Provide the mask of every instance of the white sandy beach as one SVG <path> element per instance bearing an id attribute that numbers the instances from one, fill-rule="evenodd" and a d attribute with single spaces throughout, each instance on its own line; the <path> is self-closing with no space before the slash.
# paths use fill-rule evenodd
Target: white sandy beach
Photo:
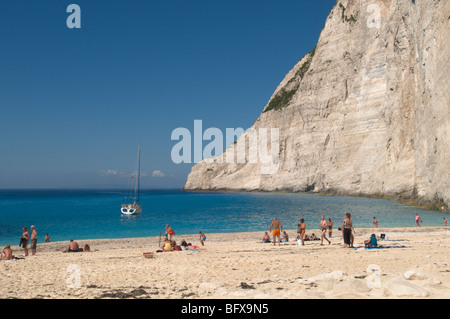
<path id="1" fill-rule="evenodd" d="M 207 234 L 204 250 L 157 253 L 159 237 L 101 240 L 79 240 L 80 248 L 87 242 L 93 251 L 78 253 L 63 253 L 69 242 L 39 243 L 37 256 L 29 256 L 22 260 L 4 261 L 0 263 L 1 286 L 0 291 L 1 298 L 42 298 L 46 299 L 123 298 L 178 299 L 184 298 L 207 299 L 246 299 L 353 298 L 450 298 L 450 228 L 440 227 L 404 228 L 356 229 L 355 249 L 344 249 L 341 233 L 336 229 L 330 245 L 326 241 L 322 247 L 319 241 L 306 242 L 304 246 L 297 246 L 295 239 L 297 230 L 288 230 L 292 242 L 279 245 L 257 243 L 263 236 L 262 232 Z M 365 249 L 363 242 L 371 233 L 387 235 L 389 240 L 379 241 L 380 246 L 398 248 Z M 174 235 L 178 243 L 183 239 L 200 246 L 197 235 Z M 23 256 L 23 250 L 17 246 L 12 246 L 14 256 Z M 155 252 L 154 258 L 143 258 L 143 252 Z M 306 232 L 319 234 L 317 228 Z"/>

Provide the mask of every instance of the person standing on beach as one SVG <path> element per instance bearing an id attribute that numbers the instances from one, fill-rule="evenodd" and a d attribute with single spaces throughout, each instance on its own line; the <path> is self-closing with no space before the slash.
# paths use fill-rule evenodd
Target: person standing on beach
<path id="1" fill-rule="evenodd" d="M 326 238 L 327 224 L 326 219 L 325 221 L 325 216 L 322 216 L 321 219 L 320 223 L 321 233 L 321 245 L 323 245 L 323 239 L 327 240 L 329 244 L 331 244 L 331 240 L 330 242 L 329 239 Z"/>
<path id="2" fill-rule="evenodd" d="M 352 233 L 352 231 L 354 231 L 351 218 L 351 214 L 350 213 L 346 213 L 345 218 L 343 222 L 343 228 L 342 228 L 344 243 L 344 247 L 347 248 L 353 248 L 353 243 L 354 237 Z"/>
<path id="3" fill-rule="evenodd" d="M 271 231 L 273 235 L 273 240 L 274 246 L 276 243 L 276 237 L 278 237 L 278 242 L 280 246 L 280 236 L 281 232 L 283 229 L 281 223 L 275 218 L 274 218 L 270 226 L 270 230 L 268 231 Z"/>
<path id="4" fill-rule="evenodd" d="M 333 221 L 331 219 L 330 217 L 327 223 L 327 224 L 329 231 L 329 238 L 333 237 L 332 236 Z"/>
<path id="5" fill-rule="evenodd" d="M 31 238 L 30 236 L 31 242 L 31 247 L 32 255 L 34 255 L 36 254 L 37 244 L 37 232 L 34 225 L 33 224 L 30 228 L 32 231 Z"/>
<path id="6" fill-rule="evenodd" d="M 302 218 L 300 221 L 299 227 L 300 229 L 300 237 L 302 245 L 302 246 L 306 245 L 304 243 L 306 228 L 305 220 Z"/>
<path id="7" fill-rule="evenodd" d="M 447 226 L 448 222 L 448 221 L 445 217 L 443 218 L 445 226 Z"/>
<path id="8" fill-rule="evenodd" d="M 206 236 L 200 231 L 199 232 L 200 242 L 202 245 L 203 247 L 204 245 L 204 241 L 206 240 Z"/>
<path id="9" fill-rule="evenodd" d="M 23 247 L 25 256 L 28 256 L 28 245 L 30 237 L 30 233 L 28 231 L 26 227 L 23 227 L 22 229 L 22 233 L 23 233 L 21 237 L 20 237 L 23 242 Z"/>
<path id="10" fill-rule="evenodd" d="M 172 235 L 176 234 L 175 233 L 173 229 L 167 224 L 165 230 L 166 235 L 170 241 L 172 239 Z"/>
<path id="11" fill-rule="evenodd" d="M 422 223 L 422 221 L 418 213 L 416 213 L 415 222 L 416 226 L 420 227 L 420 223 Z"/>

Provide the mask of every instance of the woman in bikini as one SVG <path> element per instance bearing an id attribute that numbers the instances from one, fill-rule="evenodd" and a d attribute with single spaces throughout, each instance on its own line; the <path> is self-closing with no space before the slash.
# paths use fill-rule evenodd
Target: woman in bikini
<path id="1" fill-rule="evenodd" d="M 378 221 L 376 217 L 373 217 L 373 226 L 374 228 L 378 228 Z"/>
<path id="2" fill-rule="evenodd" d="M 204 241 L 206 240 L 206 236 L 200 231 L 199 232 L 199 236 L 200 242 L 202 245 L 203 247 L 204 245 Z"/>
<path id="3" fill-rule="evenodd" d="M 170 241 L 172 238 L 172 237 L 175 233 L 173 229 L 167 224 L 165 230 L 165 234 L 168 238 Z"/>
<path id="4" fill-rule="evenodd" d="M 30 237 L 30 234 L 25 226 L 22 230 L 23 234 L 21 237 L 22 240 L 23 238 L 23 247 L 25 256 L 28 256 L 28 245 Z"/>

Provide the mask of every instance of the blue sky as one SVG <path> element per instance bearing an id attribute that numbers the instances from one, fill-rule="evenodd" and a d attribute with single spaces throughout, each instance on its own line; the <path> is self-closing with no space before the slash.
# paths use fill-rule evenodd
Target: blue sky
<path id="1" fill-rule="evenodd" d="M 311 1 L 177 0 L 90 1 L 74 0 L 3 0 L 0 8 L 0 188 L 127 188 L 136 165 L 137 145 L 141 144 L 142 187 L 147 188 L 182 188 L 193 164 L 174 164 L 171 159 L 171 149 L 178 142 L 170 140 L 174 128 L 183 127 L 193 131 L 194 119 L 202 120 L 203 128 L 216 127 L 224 131 L 228 128 L 249 128 L 257 118 L 278 84 L 292 67 L 315 46 L 326 19 L 336 0 Z M 66 7 L 73 2 L 81 7 L 81 29 L 68 29 Z"/>

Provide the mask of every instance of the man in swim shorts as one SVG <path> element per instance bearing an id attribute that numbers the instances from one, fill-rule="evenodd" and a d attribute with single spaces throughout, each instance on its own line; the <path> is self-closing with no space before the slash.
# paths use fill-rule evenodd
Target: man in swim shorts
<path id="1" fill-rule="evenodd" d="M 321 233 L 321 245 L 323 245 L 323 239 L 325 239 L 330 245 L 331 243 L 326 237 L 327 223 L 325 219 L 325 216 L 322 216 L 321 219 L 320 223 Z"/>
<path id="2" fill-rule="evenodd" d="M 71 239 L 69 243 L 69 247 L 67 251 L 68 252 L 78 252 L 80 251 L 78 243 L 72 239 Z"/>
<path id="3" fill-rule="evenodd" d="M 32 225 L 30 228 L 32 231 L 31 237 L 30 237 L 32 245 L 31 243 L 32 256 L 36 254 L 37 242 L 37 232 L 35 228 L 36 227 Z"/>
<path id="4" fill-rule="evenodd" d="M 270 231 L 272 232 L 273 238 L 273 242 L 275 246 L 276 241 L 276 237 L 278 237 L 278 242 L 280 246 L 280 236 L 281 232 L 283 229 L 281 223 L 275 218 L 274 218 L 270 226 Z"/>

